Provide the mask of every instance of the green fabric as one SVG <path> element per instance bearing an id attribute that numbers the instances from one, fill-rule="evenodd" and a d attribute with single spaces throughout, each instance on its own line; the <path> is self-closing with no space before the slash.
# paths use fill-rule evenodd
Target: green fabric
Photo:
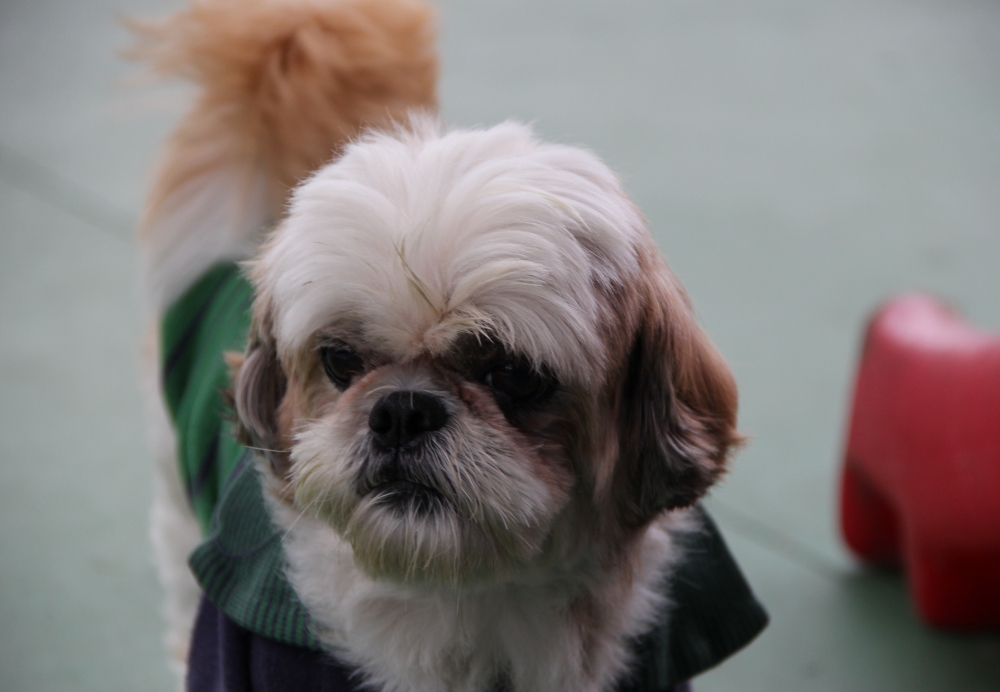
<path id="1" fill-rule="evenodd" d="M 226 263 L 211 270 L 170 308 L 162 322 L 164 389 L 177 434 L 180 469 L 189 496 L 206 538 L 190 557 L 190 564 L 208 599 L 237 624 L 258 635 L 290 645 L 321 650 L 306 611 L 285 577 L 285 561 L 279 533 L 267 512 L 252 452 L 234 441 L 222 391 L 230 385 L 224 352 L 244 350 L 253 290 L 236 265 Z M 639 659 L 634 674 L 618 686 L 618 692 L 661 692 L 717 664 L 753 640 L 767 624 L 767 615 L 752 593 L 711 518 L 699 507 L 704 529 L 683 537 L 686 558 L 665 588 L 674 604 L 667 619 L 633 644 Z"/>
<path id="2" fill-rule="evenodd" d="M 251 452 L 235 441 L 223 391 L 231 385 L 224 354 L 228 351 L 243 352 L 250 323 L 252 287 L 235 264 L 224 264 L 212 269 L 169 308 L 161 324 L 164 395 L 176 430 L 181 478 L 206 540 L 190 555 L 190 566 L 208 598 L 233 621 L 251 631 L 287 644 L 319 650 L 319 642 L 311 632 L 307 613 L 284 576 L 284 558 L 279 535 L 267 513 Z"/>
<path id="3" fill-rule="evenodd" d="M 719 663 L 751 642 L 768 624 L 768 614 L 754 596 L 714 522 L 702 506 L 694 507 L 703 527 L 700 531 L 681 535 L 679 539 L 685 558 L 671 577 L 667 588 L 673 605 L 666 620 L 655 627 L 636 643 L 636 652 L 641 662 L 631 680 L 619 685 L 617 692 L 653 692 L 690 679 Z"/>
<path id="4" fill-rule="evenodd" d="M 248 630 L 290 645 L 320 650 L 320 642 L 312 632 L 309 616 L 283 574 L 285 564 L 280 532 L 272 524 L 265 506 L 257 471 L 251 453 L 247 452 L 240 460 L 222 494 L 208 537 L 193 553 L 189 562 L 208 598 L 232 620 Z"/>
<path id="5" fill-rule="evenodd" d="M 164 358 L 162 373 L 166 401 L 177 433 L 179 462 L 181 477 L 203 532 L 207 534 L 211 518 L 223 486 L 244 450 L 231 436 L 222 391 L 229 386 L 229 372 L 223 356 L 228 351 L 243 352 L 250 323 L 252 288 L 235 264 L 225 264 L 211 270 L 170 307 L 161 323 L 161 352 Z"/>

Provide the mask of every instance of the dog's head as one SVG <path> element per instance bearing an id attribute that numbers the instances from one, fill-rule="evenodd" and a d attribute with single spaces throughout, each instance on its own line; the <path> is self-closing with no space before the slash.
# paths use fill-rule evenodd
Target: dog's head
<path id="1" fill-rule="evenodd" d="M 736 389 L 728 368 L 696 323 L 683 290 L 657 252 L 641 216 L 608 168 L 586 150 L 541 143 L 522 125 L 506 124 L 483 131 L 439 132 L 435 124 L 419 121 L 394 133 L 369 134 L 296 190 L 287 218 L 271 237 L 251 269 L 257 293 L 248 352 L 235 381 L 236 408 L 244 439 L 267 455 L 286 502 L 325 521 L 351 543 L 357 563 L 375 577 L 449 583 L 495 580 L 575 550 L 622 544 L 663 511 L 693 504 L 718 477 L 735 442 Z"/>

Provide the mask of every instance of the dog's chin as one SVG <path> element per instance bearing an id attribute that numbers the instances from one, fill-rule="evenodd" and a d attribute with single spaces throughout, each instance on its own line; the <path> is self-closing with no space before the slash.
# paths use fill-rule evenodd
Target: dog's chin
<path id="1" fill-rule="evenodd" d="M 493 526 L 467 517 L 439 490 L 415 481 L 393 480 L 370 489 L 361 496 L 349 492 L 350 500 L 337 502 L 329 495 L 321 501 L 301 503 L 313 514 L 329 525 L 351 544 L 356 564 L 372 577 L 401 583 L 449 586 L 467 586 L 499 582 L 540 553 L 545 531 L 540 527 Z M 300 501 L 306 493 L 297 493 Z"/>
<path id="2" fill-rule="evenodd" d="M 373 577 L 411 583 L 462 584 L 490 580 L 502 573 L 514 556 L 478 525 L 465 519 L 438 493 L 426 487 L 398 480 L 386 488 L 379 488 L 366 495 L 351 514 L 343 533 L 351 543 L 357 564 Z"/>
<path id="3" fill-rule="evenodd" d="M 382 504 L 389 510 L 403 516 L 409 515 L 424 516 L 435 512 L 445 510 L 444 505 L 447 501 L 442 493 L 430 486 L 415 481 L 400 479 L 386 482 L 373 488 L 369 493 L 373 496 L 374 500 Z"/>

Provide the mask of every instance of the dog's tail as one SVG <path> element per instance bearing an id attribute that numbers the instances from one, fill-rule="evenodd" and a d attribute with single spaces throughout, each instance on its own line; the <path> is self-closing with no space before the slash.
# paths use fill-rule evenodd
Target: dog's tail
<path id="1" fill-rule="evenodd" d="M 141 222 L 142 262 L 151 309 L 161 309 L 215 262 L 246 257 L 259 242 L 261 233 L 277 220 L 290 190 L 319 166 L 332 158 L 365 127 L 379 127 L 404 119 L 410 109 L 435 110 L 437 65 L 433 9 L 423 0 L 190 0 L 190 7 L 159 23 L 131 22 L 140 39 L 130 55 L 148 61 L 157 75 L 186 77 L 198 86 L 197 102 L 172 135 L 164 151 Z"/>

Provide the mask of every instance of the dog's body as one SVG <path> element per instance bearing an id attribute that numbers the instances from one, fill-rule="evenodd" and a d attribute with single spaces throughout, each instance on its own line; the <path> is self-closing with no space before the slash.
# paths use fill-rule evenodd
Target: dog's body
<path id="1" fill-rule="evenodd" d="M 232 359 L 239 440 L 258 452 L 262 487 L 272 520 L 282 533 L 287 575 L 323 647 L 385 691 L 610 690 L 634 661 L 633 645 L 669 608 L 663 585 L 680 558 L 677 535 L 699 530 L 688 509 L 720 475 L 736 435 L 736 389 L 726 366 L 696 324 L 683 291 L 659 256 L 642 219 L 612 173 L 589 151 L 542 143 L 523 125 L 506 124 L 488 130 L 443 132 L 431 115 L 435 70 L 429 10 L 416 0 L 210 0 L 153 31 L 147 49 L 163 70 L 196 76 L 204 90 L 198 106 L 176 133 L 145 217 L 144 249 L 153 313 L 160 313 L 216 263 L 255 256 L 250 275 L 255 298 L 245 355 Z M 167 591 L 172 650 L 182 664 L 200 591 L 184 564 L 207 527 L 211 507 L 196 519 L 177 471 L 178 447 L 160 393 L 151 395 L 158 473 L 153 535 Z M 148 367 L 154 382 L 162 356 L 151 346 Z M 280 210 L 291 187 L 317 169 L 293 194 L 284 219 Z"/>

